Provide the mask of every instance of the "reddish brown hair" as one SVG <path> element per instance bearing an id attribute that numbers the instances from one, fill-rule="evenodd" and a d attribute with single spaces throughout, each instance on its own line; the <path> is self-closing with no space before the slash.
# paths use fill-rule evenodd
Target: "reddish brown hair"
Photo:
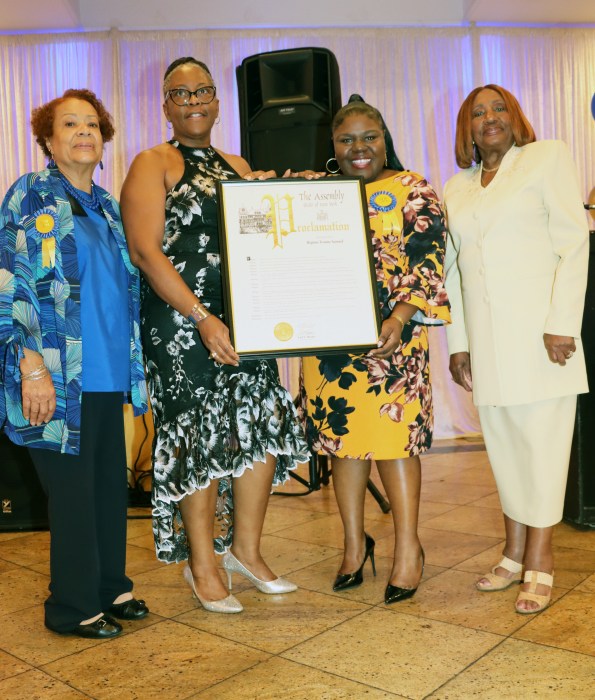
<path id="1" fill-rule="evenodd" d="M 104 143 L 111 141 L 115 132 L 111 116 L 95 93 L 87 89 L 67 89 L 62 96 L 44 104 L 32 111 L 31 122 L 32 130 L 37 142 L 46 156 L 51 157 L 46 141 L 53 136 L 53 131 L 55 111 L 56 107 L 68 99 L 73 98 L 85 101 L 92 105 L 98 115 L 99 127 Z"/>
<path id="2" fill-rule="evenodd" d="M 469 168 L 473 161 L 480 163 L 481 157 L 473 145 L 471 130 L 473 104 L 478 93 L 485 89 L 493 90 L 500 95 L 510 116 L 511 126 L 515 144 L 520 147 L 532 142 L 536 141 L 535 133 L 516 98 L 507 90 L 495 84 L 489 84 L 478 87 L 471 91 L 462 104 L 457 117 L 455 145 L 455 155 L 458 166 L 462 168 Z"/>

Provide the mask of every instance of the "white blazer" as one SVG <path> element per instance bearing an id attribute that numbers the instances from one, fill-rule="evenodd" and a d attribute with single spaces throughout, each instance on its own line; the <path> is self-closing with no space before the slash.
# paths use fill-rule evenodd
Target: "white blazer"
<path id="1" fill-rule="evenodd" d="M 452 324 L 447 329 L 449 352 L 470 351 L 474 404 L 499 406 L 522 404 L 588 391 L 585 363 L 580 336 L 587 279 L 589 233 L 575 167 L 567 147 L 562 141 L 540 141 L 521 147 L 513 146 L 505 156 L 494 178 L 486 188 L 481 187 L 481 166 L 474 166 L 457 174 L 446 183 L 444 195 L 450 233 L 446 254 L 446 287 L 451 305 Z M 577 350 L 564 367 L 550 362 L 543 341 L 543 333 L 573 336 L 576 340 Z"/>

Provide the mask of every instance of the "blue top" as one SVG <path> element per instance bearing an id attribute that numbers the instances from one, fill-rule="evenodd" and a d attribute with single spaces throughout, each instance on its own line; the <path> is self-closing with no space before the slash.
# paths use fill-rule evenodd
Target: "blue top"
<path id="1" fill-rule="evenodd" d="M 130 385 L 128 298 L 128 283 L 127 274 L 117 242 L 111 234 L 107 221 L 101 213 L 83 206 L 86 216 L 73 216 L 80 280 L 82 338 L 92 338 L 92 342 L 84 344 L 82 356 L 82 390 L 96 392 L 125 391 Z"/>
<path id="2" fill-rule="evenodd" d="M 82 384 L 82 357 L 93 343 L 92 337 L 83 341 L 81 327 L 80 275 L 73 214 L 63 183 L 49 169 L 36 173 L 30 173 L 18 179 L 9 190 L 0 208 L 0 426 L 13 442 L 29 447 L 53 450 L 68 454 L 79 454 Z M 140 342 L 139 314 L 140 290 L 139 272 L 130 262 L 117 202 L 102 187 L 97 187 L 100 205 L 111 236 L 115 240 L 127 279 L 127 301 L 123 305 L 126 310 L 128 335 L 127 354 L 130 376 L 122 399 L 132 401 L 135 416 L 144 413 L 148 405 Z M 56 390 L 56 411 L 49 423 L 34 427 L 23 418 L 21 402 L 21 378 L 19 364 L 24 347 L 42 354 Z"/>

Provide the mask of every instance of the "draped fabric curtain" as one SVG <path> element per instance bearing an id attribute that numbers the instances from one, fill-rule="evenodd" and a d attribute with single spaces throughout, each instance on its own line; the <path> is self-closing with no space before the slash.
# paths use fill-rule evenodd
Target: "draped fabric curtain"
<path id="1" fill-rule="evenodd" d="M 595 123 L 590 115 L 590 103 L 595 85 L 595 30 L 590 28 L 430 28 L 308 30 L 307 39 L 301 29 L 228 31 L 104 32 L 68 34 L 0 36 L 0 122 L 3 127 L 0 142 L 0 194 L 21 174 L 44 166 L 43 158 L 29 131 L 31 109 L 73 87 L 87 87 L 98 93 L 114 117 L 117 130 L 114 141 L 105 148 L 105 170 L 96 174 L 99 183 L 118 196 L 126 171 L 136 153 L 170 138 L 162 111 L 162 78 L 165 67 L 179 56 L 193 55 L 210 66 L 221 102 L 221 121 L 213 131 L 213 144 L 227 152 L 240 153 L 239 112 L 235 71 L 245 57 L 264 52 L 307 46 L 327 48 L 336 55 L 340 69 L 343 102 L 355 91 L 380 109 L 393 136 L 399 156 L 406 167 L 424 174 L 440 194 L 444 182 L 455 173 L 454 140 L 456 116 L 461 102 L 473 87 L 495 81 L 517 95 L 539 138 L 559 138 L 569 143 L 578 167 L 585 199 L 595 183 Z M 448 375 L 448 356 L 443 329 L 431 329 L 432 372 L 436 412 L 436 437 L 444 437 L 479 432 L 477 417 L 468 395 L 453 384 Z M 284 380 L 294 388 L 297 369 L 294 361 L 280 362 Z"/>

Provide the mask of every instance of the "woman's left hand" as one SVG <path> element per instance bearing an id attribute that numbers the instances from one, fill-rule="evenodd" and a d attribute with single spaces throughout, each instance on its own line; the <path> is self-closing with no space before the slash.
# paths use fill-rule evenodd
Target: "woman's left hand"
<path id="1" fill-rule="evenodd" d="M 243 175 L 243 179 L 251 181 L 254 180 L 265 180 L 273 178 L 277 178 L 276 171 L 272 170 L 265 171 L 261 170 L 249 172 Z"/>
<path id="2" fill-rule="evenodd" d="M 551 362 L 565 366 L 567 360 L 571 358 L 576 350 L 576 344 L 573 336 L 563 336 L 544 333 L 543 340 L 549 358 Z"/>
<path id="3" fill-rule="evenodd" d="M 400 343 L 403 326 L 401 322 L 396 317 L 390 316 L 382 323 L 381 332 L 378 341 L 378 348 L 371 350 L 369 354 L 382 359 L 386 359 L 392 355 Z"/>
<path id="4" fill-rule="evenodd" d="M 326 177 L 326 173 L 317 171 L 310 170 L 306 170 L 297 172 L 287 169 L 283 175 L 283 178 L 304 178 L 308 180 L 317 179 L 324 177 Z"/>

